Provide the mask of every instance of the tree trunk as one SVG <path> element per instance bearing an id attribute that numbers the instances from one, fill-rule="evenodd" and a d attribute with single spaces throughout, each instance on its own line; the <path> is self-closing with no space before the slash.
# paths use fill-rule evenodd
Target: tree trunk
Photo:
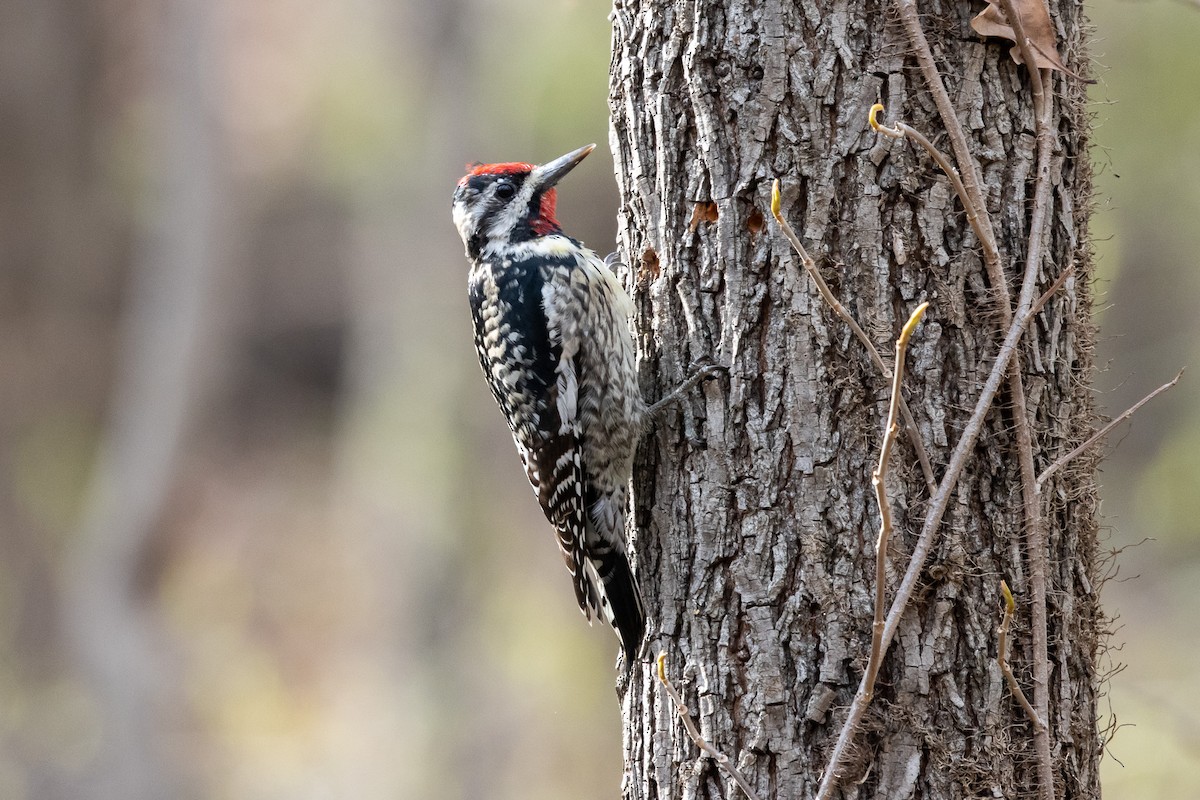
<path id="1" fill-rule="evenodd" d="M 178 0 L 166 4 L 159 95 L 165 125 L 159 133 L 160 182 L 152 187 L 155 212 L 135 254 L 132 289 L 126 312 L 110 423 L 100 450 L 69 563 L 63 612 L 84 683 L 91 692 L 105 736 L 78 778 L 92 800 L 184 797 L 187 790 L 160 735 L 178 721 L 171 716 L 180 700 L 166 650 L 140 592 L 149 553 L 175 477 L 218 315 L 214 285 L 224 259 L 229 229 L 225 170 L 212 103 L 218 46 L 217 16 L 211 6 Z"/>
<path id="2" fill-rule="evenodd" d="M 975 236 L 950 181 L 920 148 L 873 134 L 866 113 L 876 101 L 951 153 L 942 122 L 893 6 L 858 2 L 778 4 L 759 0 L 616 0 L 610 96 L 613 141 L 623 203 L 619 223 L 648 398 L 683 379 L 695 359 L 710 358 L 731 367 L 728 381 L 715 381 L 662 418 L 637 457 L 633 549 L 649 615 L 649 653 L 661 654 L 705 738 L 739 767 L 762 799 L 813 796 L 863 673 L 871 642 L 878 509 L 871 483 L 887 412 L 890 383 L 819 295 L 770 215 L 770 181 L 783 181 L 782 215 L 793 224 L 829 285 L 888 360 L 901 325 L 922 300 L 932 304 L 910 347 L 904 391 L 939 482 L 997 356 L 1006 327 Z M 1040 789 L 1033 726 L 1011 694 L 996 662 L 1001 579 L 1018 597 L 1009 658 L 1018 682 L 1034 696 L 1031 573 L 1011 398 L 1003 388 L 976 443 L 881 671 L 874 698 L 832 796 L 889 798 L 1034 797 Z M 1077 79 L 1044 72 L 1052 102 L 1051 205 L 1037 281 L 1039 295 L 1071 264 L 1075 273 L 1030 323 L 1019 352 L 1037 471 L 1089 437 L 1095 420 L 1088 392 L 1093 337 L 1087 217 L 1091 194 L 1084 88 Z M 1097 599 L 1095 460 L 1085 455 L 1045 488 L 1048 685 L 1036 688 L 1046 705 L 1055 796 L 1098 797 L 1097 650 L 1103 620 Z M 1007 43 L 974 36 L 968 20 L 984 6 L 922 3 L 920 18 L 974 156 L 1014 298 L 1028 247 L 1036 152 L 1029 71 L 1010 60 Z M 740 790 L 688 737 L 648 658 L 624 692 L 628 798 L 740 797 Z M 932 497 L 910 438 L 900 433 L 887 482 L 894 520 L 886 589 L 891 603 Z M 1062 54 L 1074 70 L 1082 63 L 1082 4 L 1051 4 Z"/>

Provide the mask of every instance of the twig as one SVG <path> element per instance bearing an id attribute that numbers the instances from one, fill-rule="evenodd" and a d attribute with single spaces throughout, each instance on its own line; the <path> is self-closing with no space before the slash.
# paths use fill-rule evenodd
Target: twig
<path id="1" fill-rule="evenodd" d="M 891 138 L 908 138 L 920 144 L 949 179 L 954 190 L 963 205 L 967 218 L 980 242 L 983 243 L 986 251 L 990 244 L 990 251 L 994 253 L 996 249 L 994 239 L 989 239 L 992 235 L 990 224 L 985 225 L 984 219 L 987 215 L 985 210 L 977 208 L 958 173 L 946 156 L 933 145 L 928 138 L 911 126 L 902 122 L 895 122 L 893 128 L 878 122 L 877 113 L 884 111 L 884 106 L 876 102 L 869 111 L 869 124 L 876 132 Z M 995 261 L 998 265 L 998 254 Z"/>
<path id="2" fill-rule="evenodd" d="M 990 281 L 998 295 L 1002 323 L 1007 326 L 1012 322 L 1011 298 L 1003 268 L 999 261 L 990 223 L 986 209 L 978 207 L 949 160 L 921 133 L 905 123 L 897 122 L 893 128 L 880 124 L 876 116 L 884 107 L 877 103 L 869 111 L 869 124 L 878 133 L 895 138 L 909 138 L 918 142 L 946 174 L 964 207 L 968 220 L 984 247 L 985 265 Z M 1033 488 L 1034 472 L 1032 441 L 1019 353 L 1010 367 L 1009 392 L 1013 408 L 1014 424 L 1022 486 L 1026 528 L 1032 530 L 1037 523 Z M 1051 288 L 1038 299 L 1031 315 L 1038 313 L 1046 301 L 1065 281 L 1072 270 L 1069 266 L 1059 277 Z M 946 126 L 958 128 L 957 118 L 945 120 Z M 966 166 L 973 172 L 975 165 L 972 159 Z"/>
<path id="3" fill-rule="evenodd" d="M 1023 389 L 1019 395 L 1014 392 L 1014 413 L 1019 416 L 1017 431 L 1025 522 L 1027 531 L 1030 577 L 1032 658 L 1034 706 L 1039 719 L 1049 722 L 1049 670 L 1046 574 L 1048 568 L 1046 546 L 1048 534 L 1034 471 L 1032 447 Z M 1035 276 L 1041 264 L 1044 231 L 1050 211 L 1050 161 L 1053 141 L 1050 125 L 1051 100 L 1046 92 L 1046 84 L 1051 78 L 1050 72 L 1038 68 L 1020 19 L 1011 0 L 998 0 L 1014 33 L 1030 77 L 1034 108 L 1037 151 L 1035 189 L 1026 251 L 1026 277 Z M 1038 768 L 1038 791 L 1042 800 L 1055 800 L 1053 764 L 1049 728 L 1035 729 L 1034 746 Z M 1012 386 L 1017 387 L 1021 377 L 1019 371 L 1014 369 Z"/>
<path id="4" fill-rule="evenodd" d="M 1000 286 L 996 285 L 995 277 L 1004 277 L 994 234 L 980 187 L 981 180 L 977 164 L 973 158 L 964 132 L 959 122 L 925 36 L 914 0 L 897 0 L 897 8 L 911 47 L 947 132 L 956 160 L 959 165 L 965 190 L 970 200 L 969 207 L 978 213 L 982 234 L 978 234 L 989 276 L 993 281 L 993 288 L 1000 292 Z"/>
<path id="5" fill-rule="evenodd" d="M 1007 326 L 1012 324 L 1011 298 L 1005 274 L 999 258 L 986 208 L 976 204 L 976 199 L 967 189 L 948 159 L 923 135 L 907 124 L 898 121 L 892 129 L 877 122 L 877 115 L 884 107 L 876 103 L 869 111 L 869 124 L 879 133 L 894 138 L 905 137 L 917 141 L 946 174 L 964 207 L 967 217 L 983 247 L 985 265 L 989 280 L 997 294 L 1002 324 Z M 1008 389 L 1011 400 L 1021 481 L 1024 522 L 1026 530 L 1037 530 L 1039 508 L 1034 487 L 1033 437 L 1030 426 L 1019 354 L 1015 354 L 1009 369 Z M 1029 318 L 1038 313 L 1046 301 L 1065 281 L 1072 270 L 1068 267 L 1059 277 L 1051 288 L 1039 298 Z M 946 126 L 961 133 L 957 117 L 943 119 Z M 976 168 L 974 159 L 967 159 L 964 168 L 972 176 Z M 935 75 L 940 83 L 940 76 L 935 71 Z"/>
<path id="6" fill-rule="evenodd" d="M 847 325 L 866 349 L 873 364 L 885 378 L 892 379 L 892 372 L 883 361 L 879 352 L 872 341 L 831 291 L 809 254 L 792 227 L 782 215 L 781 210 L 780 181 L 776 179 L 772 186 L 771 208 L 772 214 L 799 257 L 806 272 L 810 275 L 823 299 Z M 930 461 L 914 419 L 902 397 L 900 408 L 910 440 L 918 457 L 930 494 L 936 489 L 936 481 Z"/>
<path id="7" fill-rule="evenodd" d="M 1010 368 L 1009 383 L 1022 485 L 1022 497 L 1026 529 L 1030 531 L 1030 579 L 1032 599 L 1032 631 L 1034 642 L 1035 704 L 1044 717 L 1048 709 L 1048 672 L 1046 638 L 1045 535 L 1036 494 L 1031 434 L 1019 358 L 1014 352 Z M 1043 231 L 1049 210 L 1050 108 L 1042 76 L 1031 53 L 1019 19 L 1009 0 L 1001 0 L 1001 5 L 1014 28 L 1017 42 L 1030 73 L 1034 102 L 1037 139 L 1037 167 L 1032 215 L 1030 224 L 1020 307 L 1026 306 L 1026 289 L 1031 293 L 1041 260 Z M 979 186 L 978 166 L 971 155 L 966 139 L 923 33 L 914 0 L 897 0 L 900 15 L 921 69 L 945 125 L 961 169 L 966 190 L 972 202 L 981 212 L 986 212 Z M 1012 331 L 1012 313 L 1006 278 L 992 238 L 983 239 L 984 259 L 992 286 L 1001 298 L 1000 308 L 1005 325 Z M 1038 764 L 1040 794 L 1043 800 L 1053 800 L 1053 779 L 1048 730 L 1044 729 L 1035 735 Z M 981 213 L 981 219 L 990 237 L 991 225 L 986 213 Z"/>
<path id="8" fill-rule="evenodd" d="M 1009 628 L 1015 608 L 1015 600 L 1006 582 L 1001 580 L 1001 590 L 1005 603 L 1001 624 L 997 629 L 998 649 L 997 662 L 1009 686 L 1011 692 L 1022 707 L 1037 731 L 1045 730 L 1045 724 L 1029 702 L 1013 674 L 1007 659 L 1007 639 Z"/>
<path id="9" fill-rule="evenodd" d="M 653 419 L 662 413 L 665 409 L 681 400 L 697 385 L 702 382 L 715 377 L 721 372 L 728 373 L 729 369 L 723 365 L 717 364 L 707 364 L 695 370 L 695 372 L 679 385 L 646 409 L 644 413 L 647 419 Z"/>
<path id="10" fill-rule="evenodd" d="M 924 33 L 914 0 L 897 0 L 897 8 L 910 45 L 947 133 L 960 171 L 966 212 L 979 239 L 989 283 L 997 296 L 1002 326 L 1011 331 L 1013 311 L 1006 272 L 1001 262 L 992 224 L 981 189 L 980 169 L 970 150 L 965 133 L 952 104 Z M 1014 353 L 1009 366 L 1008 384 L 1021 479 L 1025 526 L 1036 538 L 1037 510 L 1033 488 L 1034 470 L 1031 433 L 1019 354 Z M 1048 111 L 1048 104 L 1042 102 L 1042 89 L 1039 74 L 1035 88 L 1035 112 L 1038 122 L 1038 166 L 1033 219 L 1031 223 L 1025 279 L 1031 277 L 1028 267 L 1035 260 L 1040 262 L 1041 233 L 1048 201 L 1049 175 L 1049 127 L 1043 112 Z M 1034 631 L 1044 630 L 1044 555 L 1034 555 L 1031 571 L 1034 585 Z M 1049 768 L 1049 748 L 1047 739 L 1038 745 L 1041 777 L 1046 778 Z M 1036 73 L 1036 62 L 1026 62 L 1035 65 L 1030 69 Z M 1043 578 L 1036 577 L 1040 569 Z"/>
<path id="11" fill-rule="evenodd" d="M 925 140 L 918 139 L 899 126 L 885 135 L 901 133 L 917 140 L 950 177 L 982 246 L 990 282 L 1000 298 L 1000 310 L 1007 333 L 998 358 L 975 412 L 986 410 L 994 397 L 993 378 L 1000 379 L 996 366 L 1007 370 L 1021 478 L 1024 519 L 1029 535 L 1030 586 L 1032 597 L 1032 622 L 1035 719 L 1044 719 L 1048 712 L 1048 660 L 1046 606 L 1046 534 L 1033 458 L 1033 446 L 1017 344 L 1023 328 L 1066 280 L 1071 270 L 1067 269 L 1035 303 L 1031 300 L 1042 258 L 1043 236 L 1050 205 L 1051 103 L 1045 91 L 1050 75 L 1039 72 L 1011 0 L 1001 0 L 1001 5 L 1014 28 L 1018 45 L 1031 75 L 1037 142 L 1035 187 L 1021 291 L 1015 318 L 1004 272 L 981 193 L 979 172 L 921 27 L 914 0 L 897 0 L 902 22 L 946 129 L 964 177 L 959 182 L 943 156 Z M 888 619 L 897 623 L 929 551 L 948 498 L 941 492 L 956 483 L 963 461 L 957 457 L 964 452 L 957 448 L 943 482 L 933 500 L 922 533 Z M 1053 776 L 1048 727 L 1035 725 L 1039 796 L 1045 800 L 1053 800 Z M 839 746 L 852 736 L 861 719 L 853 707 L 839 738 Z M 983 419 L 974 412 L 959 444 L 974 440 L 979 431 L 972 424 Z M 896 628 L 892 624 L 885 632 L 885 648 Z"/>
<path id="12" fill-rule="evenodd" d="M 1170 381 L 1155 389 L 1115 418 L 1081 444 L 1046 468 L 1037 478 L 1036 484 L 1039 495 L 1047 480 L 1072 460 L 1105 437 L 1117 426 L 1128 419 L 1144 405 L 1155 397 L 1176 385 L 1183 375 L 1183 369 Z"/>
<path id="13" fill-rule="evenodd" d="M 1070 265 L 1063 270 L 1054 282 L 1035 302 L 1032 308 L 1031 319 L 1041 312 L 1045 305 L 1049 300 L 1066 282 L 1074 273 L 1074 266 Z"/>
<path id="14" fill-rule="evenodd" d="M 1031 602 L 1032 667 L 1036 708 L 1033 740 L 1038 776 L 1037 788 L 1041 800 L 1055 800 L 1052 762 L 1048 727 L 1040 722 L 1048 718 L 1048 693 L 1046 586 L 1047 556 L 1045 551 L 1048 535 L 1037 489 L 1032 436 L 1029 423 L 1018 354 L 1010 367 L 1010 380 L 1017 454 L 1021 480 L 1023 522 L 1028 536 L 1029 583 Z M 1034 318 L 1034 312 L 1032 304 L 1026 317 L 1027 324 Z M 1031 232 L 1030 245 L 1032 250 L 1033 236 Z"/>
<path id="15" fill-rule="evenodd" d="M 837 771 L 850 745 L 857 722 L 851 727 L 850 719 L 860 720 L 873 698 L 873 690 L 890 638 L 886 634 L 886 622 L 884 617 L 885 595 L 885 572 L 887 548 L 892 531 L 891 513 L 885 485 L 888 460 L 897 432 L 896 413 L 901 401 L 901 386 L 908 340 L 929 305 L 924 302 L 911 315 L 896 342 L 896 364 L 885 434 L 881 446 L 879 463 L 871 478 L 881 516 L 880 530 L 876 550 L 875 600 L 871 650 L 862 682 L 851 707 L 848 719 L 831 754 L 817 793 L 818 798 L 829 798 L 837 779 Z"/>
<path id="16" fill-rule="evenodd" d="M 1030 76 L 1034 99 L 1036 104 L 1035 111 L 1040 118 L 1040 107 L 1044 100 L 1044 92 L 1042 72 L 1035 58 L 1035 54 L 1031 40 L 1025 34 L 1022 21 L 1013 4 L 1012 0 L 998 0 L 1009 25 L 1013 29 L 1015 41 Z"/>
<path id="17" fill-rule="evenodd" d="M 705 740 L 697 728 L 689 710 L 678 692 L 668 678 L 665 665 L 666 654 L 661 652 L 657 659 L 657 673 L 659 679 L 671 698 L 687 732 L 692 740 L 703 753 L 714 760 L 718 766 L 726 771 L 750 800 L 759 800 L 757 795 L 737 768 L 731 763 L 729 758 Z"/>
<path id="18" fill-rule="evenodd" d="M 886 491 L 886 477 L 891 450 L 898 432 L 897 415 L 901 398 L 901 389 L 908 341 L 928 307 L 929 303 L 922 303 L 912 314 L 902 329 L 896 343 L 896 355 L 889 411 L 877 467 L 872 475 L 872 483 L 880 511 L 881 523 L 876 549 L 876 571 L 875 604 L 871 651 L 867 667 L 867 701 L 873 696 L 873 689 L 883 658 L 882 637 L 884 624 L 886 555 L 892 531 L 892 522 L 890 506 Z"/>

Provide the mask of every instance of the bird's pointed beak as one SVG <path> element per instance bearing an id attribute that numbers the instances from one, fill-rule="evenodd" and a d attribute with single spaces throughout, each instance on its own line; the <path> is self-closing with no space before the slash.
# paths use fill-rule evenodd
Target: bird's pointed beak
<path id="1" fill-rule="evenodd" d="M 553 186 L 595 149 L 596 144 L 589 144 L 562 156 L 535 169 L 533 175 L 540 188 L 548 188 Z"/>

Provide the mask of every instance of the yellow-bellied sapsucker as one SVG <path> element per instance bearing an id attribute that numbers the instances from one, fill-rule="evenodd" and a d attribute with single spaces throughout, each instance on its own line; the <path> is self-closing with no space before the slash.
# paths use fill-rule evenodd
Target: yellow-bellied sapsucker
<path id="1" fill-rule="evenodd" d="M 595 253 L 563 233 L 555 217 L 556 183 L 595 148 L 590 144 L 546 164 L 507 163 L 476 166 L 458 182 L 453 199 L 453 216 L 470 260 L 469 293 L 479 361 L 492 392 L 506 418 L 527 473 L 546 516 L 556 530 L 559 547 L 572 579 L 577 602 L 589 621 L 597 614 L 610 623 L 619 636 L 627 667 L 634 660 L 645 629 L 643 602 L 626 554 L 624 527 L 628 483 L 646 409 L 636 379 L 634 346 L 628 323 L 633 308 L 621 285 Z"/>

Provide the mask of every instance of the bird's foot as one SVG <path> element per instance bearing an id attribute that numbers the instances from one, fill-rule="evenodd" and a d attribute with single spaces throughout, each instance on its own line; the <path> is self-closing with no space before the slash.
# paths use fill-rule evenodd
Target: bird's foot
<path id="1" fill-rule="evenodd" d="M 653 419 L 669 406 L 682 400 L 689 391 L 700 383 L 718 377 L 721 373 L 729 374 L 729 368 L 723 365 L 714 363 L 703 363 L 698 361 L 689 366 L 693 373 L 677 387 L 668 393 L 647 409 L 647 417 Z"/>

